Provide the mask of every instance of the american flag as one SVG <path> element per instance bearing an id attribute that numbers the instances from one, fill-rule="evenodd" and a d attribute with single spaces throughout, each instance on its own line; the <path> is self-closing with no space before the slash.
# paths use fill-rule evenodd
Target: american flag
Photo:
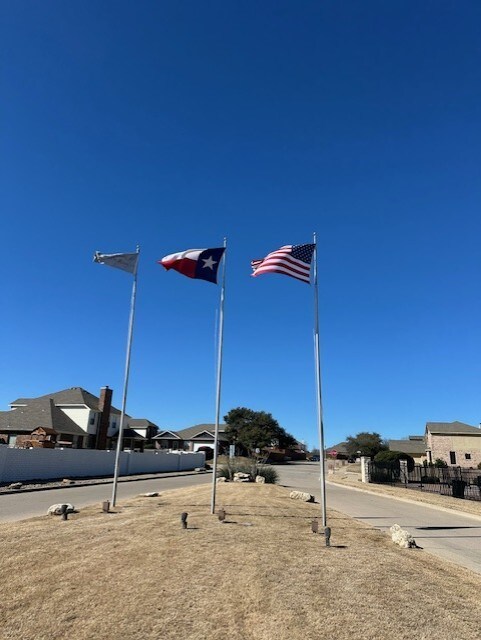
<path id="1" fill-rule="evenodd" d="M 314 244 L 305 244 L 301 245 L 286 245 L 275 251 L 269 254 L 263 259 L 252 260 L 251 263 L 253 270 L 252 276 L 255 277 L 264 273 L 279 273 L 287 275 L 305 282 L 310 283 L 310 267 L 315 246 Z"/>

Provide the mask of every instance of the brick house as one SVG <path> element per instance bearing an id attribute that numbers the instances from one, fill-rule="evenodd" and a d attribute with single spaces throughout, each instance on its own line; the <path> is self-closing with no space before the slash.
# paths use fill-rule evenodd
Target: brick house
<path id="1" fill-rule="evenodd" d="M 426 423 L 425 438 L 428 462 L 435 462 L 436 459 L 442 459 L 450 466 L 458 466 L 468 468 L 476 468 L 481 461 L 481 428 L 456 421 L 451 423 L 433 422 Z"/>
<path id="2" fill-rule="evenodd" d="M 19 438 L 18 446 L 22 446 L 40 428 L 52 435 L 51 442 L 60 447 L 103 449 L 112 447 L 115 443 L 115 437 L 119 430 L 121 411 L 111 404 L 112 390 L 107 386 L 101 389 L 98 397 L 80 387 L 74 387 L 35 398 L 20 398 L 10 403 L 10 411 L 0 411 L 0 444 L 6 444 L 10 446 L 17 446 L 17 438 Z M 158 427 L 146 419 L 134 419 L 125 413 L 123 447 L 142 449 L 144 443 Z"/>

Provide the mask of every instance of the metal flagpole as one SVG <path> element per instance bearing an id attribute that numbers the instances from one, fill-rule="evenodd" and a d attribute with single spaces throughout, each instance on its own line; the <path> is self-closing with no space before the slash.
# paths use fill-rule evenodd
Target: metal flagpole
<path id="1" fill-rule="evenodd" d="M 321 498 L 322 520 L 322 524 L 325 528 L 327 524 L 326 511 L 325 470 L 324 432 L 323 431 L 323 407 L 322 402 L 321 379 L 320 351 L 319 328 L 318 280 L 317 269 L 317 245 L 316 234 L 315 231 L 313 235 L 314 239 L 314 305 L 315 309 L 314 332 L 315 363 L 316 381 L 317 416 L 320 448 L 320 482 Z"/>
<path id="2" fill-rule="evenodd" d="M 135 311 L 135 307 L 137 284 L 138 258 L 137 260 L 134 275 L 131 300 L 128 335 L 126 358 L 122 404 L 120 421 L 117 444 L 116 451 L 112 495 L 111 502 L 112 506 L 116 505 L 117 488 L 120 463 L 120 454 L 122 449 L 124 425 L 127 395 L 130 367 L 130 361 Z M 137 254 L 140 254 L 140 247 L 137 245 Z"/>
<path id="3" fill-rule="evenodd" d="M 217 366 L 216 401 L 215 429 L 214 444 L 214 452 L 212 478 L 211 505 L 211 514 L 215 513 L 216 486 L 217 470 L 218 448 L 218 438 L 219 426 L 220 408 L 222 369 L 223 341 L 224 311 L 225 289 L 226 259 L 227 238 L 224 238 L 224 257 L 222 281 L 220 302 L 219 325 L 218 351 Z"/>

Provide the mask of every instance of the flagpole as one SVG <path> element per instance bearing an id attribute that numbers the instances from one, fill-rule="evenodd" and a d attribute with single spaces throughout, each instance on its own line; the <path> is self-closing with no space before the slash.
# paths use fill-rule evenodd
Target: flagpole
<path id="1" fill-rule="evenodd" d="M 112 493 L 111 504 L 114 508 L 116 504 L 118 478 L 120 467 L 120 454 L 122 450 L 124 425 L 127 395 L 130 367 L 131 352 L 134 321 L 137 284 L 138 259 L 135 268 L 131 299 L 126 357 L 122 402 L 120 422 L 116 449 L 114 473 Z M 137 254 L 140 254 L 140 247 L 137 245 Z"/>
<path id="2" fill-rule="evenodd" d="M 321 382 L 320 347 L 319 332 L 319 314 L 318 291 L 317 256 L 317 244 L 316 233 L 314 232 L 314 274 L 314 337 L 315 359 L 316 385 L 317 415 L 320 449 L 320 484 L 321 498 L 322 524 L 325 528 L 327 524 L 326 511 L 325 469 L 324 435 L 323 424 L 323 412 Z"/>
<path id="3" fill-rule="evenodd" d="M 218 447 L 219 423 L 220 413 L 221 386 L 222 376 L 223 337 L 224 317 L 225 286 L 226 264 L 226 258 L 227 238 L 224 238 L 224 257 L 221 292 L 220 301 L 219 326 L 218 347 L 217 370 L 216 397 L 215 431 L 214 440 L 214 452 L 212 478 L 211 503 L 211 514 L 215 514 L 216 487 L 217 471 Z"/>

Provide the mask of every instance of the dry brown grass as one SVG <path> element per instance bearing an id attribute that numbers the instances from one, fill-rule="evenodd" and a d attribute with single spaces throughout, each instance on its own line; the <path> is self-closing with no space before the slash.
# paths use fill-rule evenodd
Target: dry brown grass
<path id="1" fill-rule="evenodd" d="M 229 523 L 221 524 L 209 512 L 209 486 L 165 492 L 158 498 L 141 498 L 121 504 L 116 514 L 103 514 L 98 507 L 87 508 L 64 523 L 58 518 L 42 518 L 0 526 L 4 553 L 2 557 L 0 632 L 2 640 L 205 640 L 304 640 L 330 638 L 338 640 L 368 639 L 469 640 L 479 637 L 481 577 L 438 560 L 420 550 L 402 550 L 392 544 L 387 536 L 337 513 L 330 512 L 333 548 L 325 548 L 322 536 L 310 533 L 310 519 L 319 515 L 319 506 L 291 501 L 286 490 L 273 485 L 227 484 L 218 486 L 218 504 L 226 507 Z M 189 530 L 180 528 L 180 512 L 189 512 Z"/>

